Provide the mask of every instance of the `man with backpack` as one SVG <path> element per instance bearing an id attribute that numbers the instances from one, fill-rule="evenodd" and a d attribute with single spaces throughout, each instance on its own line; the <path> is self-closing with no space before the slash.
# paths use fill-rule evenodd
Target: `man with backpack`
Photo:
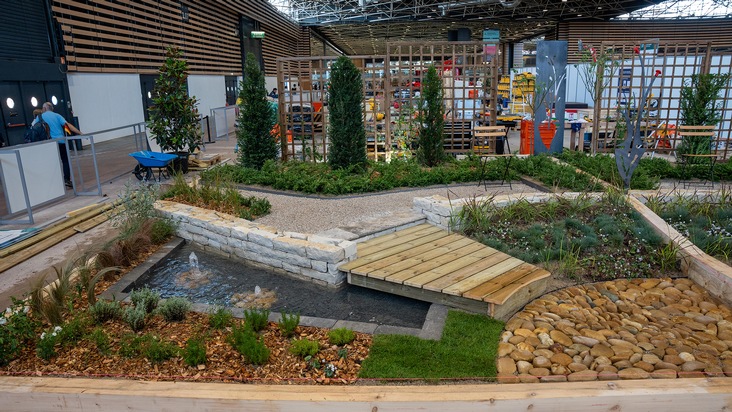
<path id="1" fill-rule="evenodd" d="M 29 143 L 41 141 L 46 140 L 50 138 L 49 127 L 47 123 L 41 119 L 42 109 L 35 109 L 33 112 L 34 119 L 32 123 L 30 128 L 25 132 L 24 137 L 24 142 Z"/>
<path id="2" fill-rule="evenodd" d="M 70 178 L 70 168 L 69 161 L 66 149 L 66 143 L 64 131 L 64 125 L 73 132 L 80 135 L 84 134 L 72 124 L 66 121 L 64 117 L 54 112 L 54 108 L 51 102 L 45 102 L 43 105 L 43 112 L 40 116 L 40 120 L 48 124 L 49 128 L 50 138 L 58 140 L 60 154 L 63 166 L 63 174 L 65 185 L 70 188 L 72 185 Z"/>

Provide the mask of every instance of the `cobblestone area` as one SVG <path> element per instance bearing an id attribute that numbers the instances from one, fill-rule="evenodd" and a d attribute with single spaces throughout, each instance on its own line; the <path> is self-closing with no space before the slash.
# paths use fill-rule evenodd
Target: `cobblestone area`
<path id="1" fill-rule="evenodd" d="M 688 278 L 674 279 L 644 279 L 622 280 L 572 287 L 548 294 L 532 302 L 508 321 L 498 349 L 497 368 L 499 381 L 504 383 L 574 381 L 658 378 L 668 379 L 709 376 L 732 376 L 732 311 L 729 306 L 719 303 L 702 288 Z"/>

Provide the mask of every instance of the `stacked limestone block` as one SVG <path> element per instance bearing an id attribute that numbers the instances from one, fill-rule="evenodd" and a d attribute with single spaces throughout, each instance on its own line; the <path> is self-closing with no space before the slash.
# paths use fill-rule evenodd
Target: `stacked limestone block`
<path id="1" fill-rule="evenodd" d="M 497 364 L 499 382 L 547 382 L 658 378 L 665 379 L 710 376 L 732 376 L 732 311 L 728 305 L 718 302 L 699 286 L 689 279 L 644 279 L 622 280 L 572 287 L 548 294 L 530 303 L 507 323 L 499 344 Z"/>
<path id="2" fill-rule="evenodd" d="M 158 201 L 155 208 L 177 223 L 176 234 L 182 238 L 200 245 L 205 249 L 241 258 L 295 275 L 309 278 L 319 283 L 331 285 L 338 285 L 345 281 L 345 275 L 337 269 L 339 265 L 356 258 L 356 243 L 340 239 L 289 232 L 279 233 L 276 229 L 223 213 L 169 201 Z"/>

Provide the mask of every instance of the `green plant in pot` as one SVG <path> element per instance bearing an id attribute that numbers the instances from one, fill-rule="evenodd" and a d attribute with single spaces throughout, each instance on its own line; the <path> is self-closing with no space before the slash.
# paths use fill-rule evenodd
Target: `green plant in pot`
<path id="1" fill-rule="evenodd" d="M 166 52 L 166 59 L 158 71 L 159 75 L 156 80 L 152 95 L 153 106 L 149 107 L 149 117 L 148 126 L 152 133 L 154 139 L 164 152 L 170 152 L 179 154 L 179 160 L 173 162 L 173 168 L 183 172 L 187 172 L 188 155 L 200 146 L 202 138 L 199 123 L 199 115 L 196 107 L 197 99 L 193 96 L 189 96 L 187 87 L 188 63 L 182 58 L 183 54 L 181 50 L 175 47 L 167 47 Z"/>
<path id="2" fill-rule="evenodd" d="M 716 125 L 721 119 L 721 104 L 718 100 L 719 94 L 729 82 L 730 74 L 693 74 L 689 82 L 685 83 L 681 90 L 681 95 L 679 105 L 683 124 L 690 126 L 707 126 Z M 685 136 L 678 148 L 678 154 L 709 154 L 711 150 L 711 143 L 707 136 Z"/>

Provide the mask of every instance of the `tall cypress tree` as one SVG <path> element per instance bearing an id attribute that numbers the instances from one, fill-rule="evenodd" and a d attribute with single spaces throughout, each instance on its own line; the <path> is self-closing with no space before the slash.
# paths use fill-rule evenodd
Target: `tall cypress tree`
<path id="1" fill-rule="evenodd" d="M 248 53 L 246 57 L 244 78 L 241 84 L 239 95 L 240 101 L 240 112 L 237 122 L 238 127 L 237 136 L 240 156 L 239 161 L 242 166 L 251 168 L 260 169 L 267 160 L 274 160 L 277 156 L 277 144 L 274 138 L 270 133 L 275 123 L 275 117 L 274 108 L 268 103 L 264 76 L 253 53 Z"/>
<path id="2" fill-rule="evenodd" d="M 425 76 L 422 86 L 422 98 L 420 102 L 420 110 L 419 121 L 421 125 L 418 138 L 418 142 L 417 159 L 422 165 L 430 167 L 438 165 L 443 161 L 445 156 L 443 142 L 444 117 L 443 92 L 440 79 L 434 66 L 430 66 Z"/>
<path id="3" fill-rule="evenodd" d="M 329 128 L 330 146 L 328 157 L 329 164 L 334 168 L 347 168 L 351 166 L 364 166 L 367 160 L 366 153 L 366 137 L 363 120 L 363 115 L 361 106 L 363 99 L 363 85 L 360 71 L 348 57 L 340 56 L 332 66 L 329 87 L 329 100 L 330 124 Z"/>

